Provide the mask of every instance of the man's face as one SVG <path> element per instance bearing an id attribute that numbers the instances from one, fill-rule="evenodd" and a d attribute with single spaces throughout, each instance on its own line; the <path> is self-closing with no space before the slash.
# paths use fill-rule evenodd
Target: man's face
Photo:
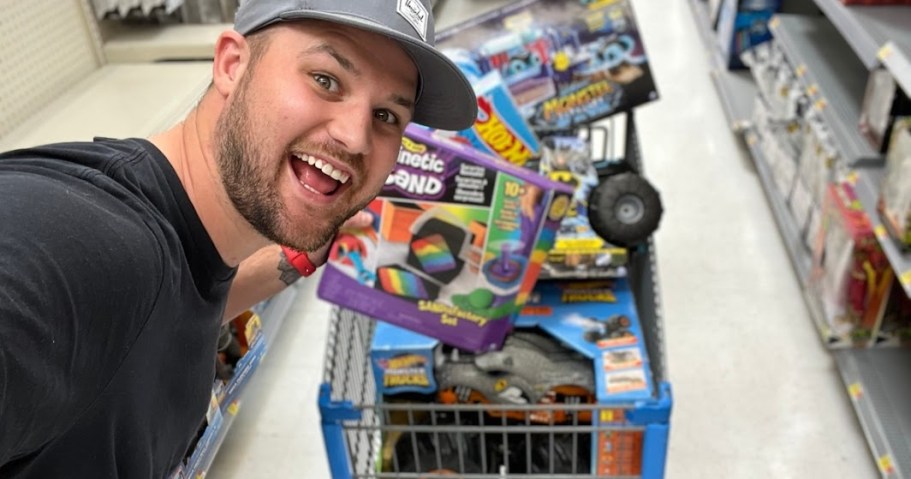
<path id="1" fill-rule="evenodd" d="M 261 234 L 274 242 L 310 252 L 328 241 L 346 219 L 367 205 L 379 192 L 396 161 L 404 128 L 411 120 L 418 76 L 412 60 L 396 42 L 383 36 L 348 27 L 322 22 L 310 22 L 273 26 L 263 53 L 244 73 L 220 117 L 215 132 L 217 162 L 226 190 L 237 211 Z"/>

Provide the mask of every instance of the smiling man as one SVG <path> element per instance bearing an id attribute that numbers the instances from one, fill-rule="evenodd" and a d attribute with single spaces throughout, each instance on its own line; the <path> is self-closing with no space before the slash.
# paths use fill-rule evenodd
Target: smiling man
<path id="1" fill-rule="evenodd" d="M 93 142 L 50 145 L 0 154 L 0 349 L 0 477 L 167 477 L 176 470 L 205 412 L 213 377 L 217 332 L 222 322 L 324 264 L 330 242 L 340 227 L 376 196 L 394 165 L 405 126 L 411 121 L 442 129 L 460 129 L 471 125 L 477 112 L 471 87 L 453 64 L 433 48 L 434 24 L 428 0 L 247 0 L 236 14 L 235 29 L 221 34 L 215 45 L 212 84 L 195 109 L 174 128 L 150 139 L 97 139 Z"/>

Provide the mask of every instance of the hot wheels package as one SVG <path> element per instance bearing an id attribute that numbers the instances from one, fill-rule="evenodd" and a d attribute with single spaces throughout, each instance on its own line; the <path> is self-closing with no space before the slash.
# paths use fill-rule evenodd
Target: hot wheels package
<path id="1" fill-rule="evenodd" d="M 596 120 L 656 99 L 658 96 L 630 0 L 523 0 L 449 28 L 437 34 L 437 45 L 442 48 L 462 49 L 469 52 L 481 72 L 498 71 L 504 79 L 522 112 L 534 129 L 565 129 Z"/>

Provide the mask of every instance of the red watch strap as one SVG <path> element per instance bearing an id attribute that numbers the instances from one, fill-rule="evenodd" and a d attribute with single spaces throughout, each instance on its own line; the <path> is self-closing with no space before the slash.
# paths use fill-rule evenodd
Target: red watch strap
<path id="1" fill-rule="evenodd" d="M 282 251 L 292 266 L 304 277 L 309 276 L 315 272 L 316 268 L 309 259 L 306 253 L 291 248 L 286 246 L 281 246 Z"/>

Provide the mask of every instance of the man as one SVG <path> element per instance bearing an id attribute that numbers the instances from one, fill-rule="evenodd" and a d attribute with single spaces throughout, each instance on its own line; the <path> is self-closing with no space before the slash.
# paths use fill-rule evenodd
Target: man
<path id="1" fill-rule="evenodd" d="M 344 221 L 364 207 L 379 191 L 395 162 L 404 128 L 411 121 L 447 130 L 469 127 L 476 113 L 473 91 L 454 65 L 433 49 L 433 21 L 428 0 L 248 0 L 237 12 L 235 30 L 222 33 L 215 45 L 212 85 L 194 110 L 176 127 L 150 139 L 110 140 L 44 146 L 0 155 L 0 388 L 0 477 L 165 477 L 175 472 L 206 409 L 214 372 L 216 339 L 221 320 L 262 300 L 325 261 L 330 240 Z"/>

